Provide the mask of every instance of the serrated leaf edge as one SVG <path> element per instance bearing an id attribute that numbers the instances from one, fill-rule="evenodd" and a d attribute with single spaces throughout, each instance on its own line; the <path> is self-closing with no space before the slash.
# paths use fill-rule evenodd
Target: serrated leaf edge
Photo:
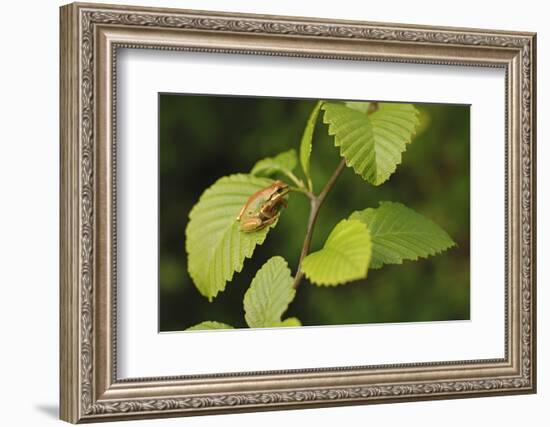
<path id="1" fill-rule="evenodd" d="M 265 268 L 267 269 L 268 267 L 273 268 L 268 264 L 271 262 L 282 262 L 284 265 L 283 270 L 287 270 L 285 271 L 288 272 L 288 276 L 292 279 L 293 278 L 292 273 L 289 267 L 287 261 L 283 257 L 279 256 L 274 256 L 270 258 L 259 268 L 251 282 L 251 284 L 245 293 L 243 300 L 243 304 L 245 315 L 245 320 L 250 328 L 259 328 L 272 327 L 285 326 L 278 324 L 263 326 L 253 326 L 248 322 L 247 315 L 248 312 L 247 307 L 247 301 L 249 301 L 251 297 L 251 290 L 253 289 L 254 283 L 258 275 Z M 296 294 L 296 290 L 292 289 L 294 292 L 292 298 L 287 305 L 283 313 L 284 314 L 288 308 L 288 306 L 292 301 Z M 283 320 L 279 319 L 279 323 L 285 322 Z"/>
<path id="2" fill-rule="evenodd" d="M 375 182 L 370 181 L 365 175 L 350 163 L 343 153 L 343 148 L 341 140 L 334 129 L 334 125 L 326 120 L 326 110 L 323 104 L 322 108 L 325 113 L 323 116 L 323 123 L 327 125 L 328 129 L 327 134 L 334 137 L 334 144 L 339 150 L 339 154 L 344 160 L 346 167 L 353 169 L 355 173 L 361 176 L 365 180 L 375 186 L 379 186 L 388 180 L 395 172 L 400 164 L 402 164 L 403 154 L 406 150 L 406 148 L 399 153 L 399 158 L 394 165 L 392 169 L 390 169 L 386 178 L 382 180 L 379 180 L 378 175 L 378 171 L 376 171 L 376 177 Z M 405 141 L 405 147 L 411 143 L 418 127 L 418 123 L 417 123 L 414 130 Z M 342 106 L 351 110 L 355 110 L 354 109 L 342 103 Z M 419 111 L 415 108 L 415 114 L 418 120 Z M 372 125 L 370 123 L 372 133 L 374 133 Z"/>
<path id="3" fill-rule="evenodd" d="M 185 329 L 185 331 L 195 332 L 198 331 L 203 331 L 224 330 L 229 330 L 236 329 L 231 325 L 227 324 L 223 322 L 208 320 L 199 323 L 191 326 Z M 214 324 L 221 325 L 224 327 L 216 328 L 198 328 L 199 326 L 205 324 Z"/>
<path id="4" fill-rule="evenodd" d="M 189 224 L 193 215 L 201 201 L 214 191 L 213 188 L 216 184 L 225 179 L 240 179 L 248 176 L 252 176 L 256 179 L 267 180 L 266 186 L 275 181 L 270 178 L 257 176 L 249 174 L 238 173 L 220 177 L 203 192 L 188 214 L 189 221 L 185 230 L 185 247 L 187 258 L 190 259 L 190 253 L 188 244 L 190 240 L 188 234 Z M 232 281 L 235 273 L 240 273 L 244 267 L 244 264 L 246 260 L 251 258 L 256 247 L 264 243 L 269 233 L 266 233 L 263 239 L 260 240 L 246 253 L 241 266 L 231 272 L 228 279 L 223 284 L 213 295 L 206 295 L 195 285 L 195 287 L 210 303 L 220 293 L 224 291 L 228 283 Z M 197 272 L 192 269 L 188 262 L 188 271 L 194 283 L 196 283 Z M 278 222 L 278 219 L 264 229 L 268 230 L 276 226 Z"/>
<path id="5" fill-rule="evenodd" d="M 321 282 L 312 280 L 310 275 L 305 271 L 303 272 L 305 276 L 311 283 L 317 285 L 315 286 L 332 287 L 339 286 L 344 284 L 358 280 L 365 279 L 368 275 L 368 271 L 370 268 L 370 262 L 369 265 L 364 276 L 362 276 L 348 280 L 341 280 L 331 283 Z M 349 219 L 344 219 L 339 222 L 333 229 L 333 230 L 341 223 L 345 221 L 357 222 L 363 225 L 369 233 L 368 225 L 361 221 L 353 219 L 347 218 Z M 308 256 L 324 250 L 326 243 L 329 239 L 331 237 L 332 231 L 331 232 L 325 241 L 325 243 L 322 248 L 317 251 L 311 252 Z M 371 258 L 372 256 L 372 237 L 371 239 Z"/>
<path id="6" fill-rule="evenodd" d="M 261 159 L 255 163 L 251 170 L 250 170 L 249 174 L 256 177 L 268 177 L 272 175 L 270 174 L 264 175 L 260 174 L 267 169 L 274 169 L 274 172 L 292 172 L 296 167 L 298 160 L 298 154 L 295 148 L 291 148 L 291 149 L 284 151 L 273 156 L 268 157 Z M 294 153 L 295 161 L 296 159 L 296 164 L 291 168 L 280 167 L 276 163 L 275 165 L 254 171 L 254 170 L 260 162 L 269 160 L 274 161 L 277 157 L 289 153 Z"/>
<path id="7" fill-rule="evenodd" d="M 406 261 L 417 261 L 420 259 L 426 259 L 433 256 L 440 254 L 448 250 L 453 247 L 458 247 L 458 245 L 451 237 L 447 232 L 431 219 L 427 217 L 424 217 L 428 220 L 432 222 L 439 227 L 445 232 L 451 241 L 451 243 L 439 249 L 428 252 L 427 256 L 421 255 L 417 255 L 413 258 L 401 259 L 395 262 L 388 262 L 377 264 L 370 264 L 368 269 L 379 269 L 386 265 L 402 265 Z M 411 210 L 416 214 L 424 216 L 403 204 L 398 202 L 386 201 L 380 201 L 378 208 L 367 208 L 359 211 L 355 211 L 347 218 L 356 220 L 361 222 L 368 226 L 369 225 L 359 219 L 353 218 L 354 214 L 358 214 L 366 210 L 375 210 L 381 207 L 386 204 L 395 205 L 399 205 Z M 375 240 L 376 236 L 371 235 L 371 241 Z M 429 233 L 417 233 L 420 234 L 431 234 Z"/>
<path id="8" fill-rule="evenodd" d="M 310 190 L 312 186 L 310 175 L 310 164 L 314 131 L 319 114 L 324 101 L 318 101 L 308 117 L 305 128 L 300 141 L 299 158 L 302 170 L 307 179 Z"/>

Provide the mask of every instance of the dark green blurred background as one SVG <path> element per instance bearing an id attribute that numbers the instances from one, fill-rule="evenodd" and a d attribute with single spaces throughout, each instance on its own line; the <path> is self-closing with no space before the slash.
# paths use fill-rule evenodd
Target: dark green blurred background
<path id="1" fill-rule="evenodd" d="M 470 318 L 469 262 L 469 106 L 416 104 L 421 113 L 421 124 L 416 136 L 403 155 L 403 162 L 387 182 L 378 187 L 368 184 L 347 167 L 322 207 L 312 242 L 312 250 L 319 249 L 333 227 L 354 210 L 377 206 L 380 200 L 401 202 L 433 220 L 447 231 L 458 245 L 440 255 L 414 262 L 406 261 L 401 265 L 388 265 L 369 273 L 368 279 L 336 287 L 317 287 L 304 280 L 284 317 L 296 316 L 306 325 L 455 320 Z M 245 267 L 213 302 L 209 303 L 195 288 L 187 272 L 185 245 L 185 232 L 189 212 L 203 191 L 221 176 L 249 171 L 257 160 L 298 146 L 307 119 L 315 101 L 248 97 L 226 97 L 159 94 L 160 146 L 160 288 L 159 331 L 181 330 L 205 320 L 215 320 L 245 328 L 242 298 L 256 271 L 273 255 L 283 255 L 294 273 L 303 240 L 309 209 L 308 199 L 294 193 L 276 228 L 271 231 L 264 245 L 256 248 L 253 258 L 245 262 Z M 316 193 L 323 186 L 341 158 L 320 119 L 315 130 L 312 159 L 312 172 Z"/>

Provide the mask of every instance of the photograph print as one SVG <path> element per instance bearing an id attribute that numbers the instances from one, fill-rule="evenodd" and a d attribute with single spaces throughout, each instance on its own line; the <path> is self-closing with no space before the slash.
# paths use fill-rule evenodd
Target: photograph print
<path id="1" fill-rule="evenodd" d="M 325 100 L 159 93 L 159 332 L 322 326 L 379 323 L 451 321 L 470 320 L 470 109 L 469 105 L 408 103 L 397 100 Z"/>

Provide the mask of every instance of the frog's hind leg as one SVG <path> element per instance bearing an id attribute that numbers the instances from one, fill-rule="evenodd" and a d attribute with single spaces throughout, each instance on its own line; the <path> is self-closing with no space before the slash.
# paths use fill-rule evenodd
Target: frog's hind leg
<path id="1" fill-rule="evenodd" d="M 263 222 L 258 218 L 251 218 L 246 221 L 240 223 L 240 230 L 246 232 L 252 232 L 257 230 L 263 227 Z"/>
<path id="2" fill-rule="evenodd" d="M 262 228 L 264 228 L 274 223 L 279 217 L 279 215 L 278 215 L 273 216 L 273 217 L 263 221 L 262 226 Z"/>

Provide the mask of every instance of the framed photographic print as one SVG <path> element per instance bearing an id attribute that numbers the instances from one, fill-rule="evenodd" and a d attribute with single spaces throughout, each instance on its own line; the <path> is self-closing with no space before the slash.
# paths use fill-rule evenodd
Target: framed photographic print
<path id="1" fill-rule="evenodd" d="M 61 8 L 61 418 L 72 423 L 96 421 L 527 393 L 536 391 L 535 288 L 535 33 L 449 28 L 72 3 Z"/>

